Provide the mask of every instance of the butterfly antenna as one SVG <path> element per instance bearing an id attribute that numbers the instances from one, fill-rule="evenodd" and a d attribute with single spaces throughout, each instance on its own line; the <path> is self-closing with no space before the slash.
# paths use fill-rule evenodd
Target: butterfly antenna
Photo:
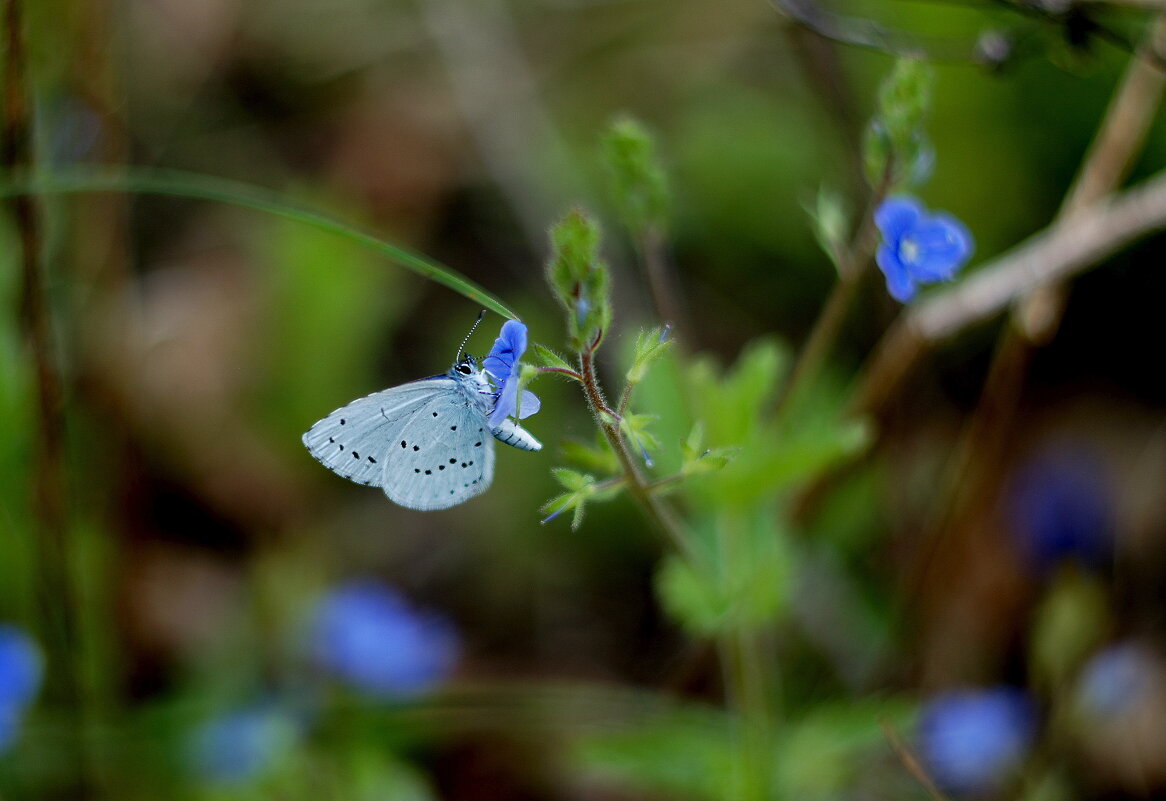
<path id="1" fill-rule="evenodd" d="M 475 322 L 459 347 L 455 360 L 455 364 L 460 363 L 462 359 L 462 354 L 468 341 L 486 314 L 486 310 L 482 308 Z"/>

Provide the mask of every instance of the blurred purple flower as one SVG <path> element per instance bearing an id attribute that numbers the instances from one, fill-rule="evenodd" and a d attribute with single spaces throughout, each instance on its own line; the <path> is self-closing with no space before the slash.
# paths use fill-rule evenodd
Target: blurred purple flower
<path id="1" fill-rule="evenodd" d="M 504 325 L 489 354 L 483 361 L 483 368 L 494 380 L 497 391 L 497 400 L 489 421 L 491 426 L 498 426 L 506 418 L 514 415 L 517 407 L 520 360 L 527 347 L 527 327 L 519 321 L 509 319 Z M 538 412 L 541 404 L 537 396 L 528 391 L 523 391 L 520 419 L 524 419 Z"/>
<path id="2" fill-rule="evenodd" d="M 941 787 L 955 795 L 976 795 L 993 789 L 1025 758 L 1032 741 L 1035 729 L 1035 712 L 1031 702 L 1022 691 L 1005 687 L 948 692 L 934 697 L 923 708 L 918 731 L 920 753 L 930 774 Z"/>
<path id="3" fill-rule="evenodd" d="M 1111 492 L 1100 463 L 1082 453 L 1059 449 L 1042 454 L 1023 465 L 1012 480 L 1007 497 L 1007 514 L 1019 538 L 1022 551 L 1036 569 L 1043 571 L 1065 559 L 1076 558 L 1089 565 L 1102 564 L 1110 556 L 1114 524 Z"/>
<path id="4" fill-rule="evenodd" d="M 928 214 L 916 199 L 905 196 L 894 196 L 885 200 L 876 211 L 874 219 L 884 239 L 876 254 L 876 261 L 885 276 L 889 293 L 900 302 L 907 302 L 916 295 L 917 285 L 951 280 L 971 255 L 974 246 L 972 237 L 965 226 L 950 214 Z"/>
<path id="5" fill-rule="evenodd" d="M 194 731 L 190 743 L 192 765 L 197 773 L 208 782 L 219 784 L 242 784 L 260 777 L 278 764 L 281 760 L 290 756 L 300 735 L 299 727 L 292 717 L 269 705 L 258 705 L 226 713 L 208 721 Z"/>
<path id="6" fill-rule="evenodd" d="M 1122 716 L 1132 710 L 1152 689 L 1158 669 L 1156 660 L 1144 647 L 1132 642 L 1128 642 L 1105 649 L 1090 659 L 1084 666 L 1076 687 L 1076 696 L 1081 709 L 1088 716 L 1096 720 L 1112 719 Z"/>
<path id="7" fill-rule="evenodd" d="M 43 670 L 43 660 L 40 650 L 32 639 L 19 628 L 8 624 L 0 624 L 0 752 L 6 750 L 17 737 L 26 707 L 32 703 L 40 686 Z"/>
<path id="8" fill-rule="evenodd" d="M 341 585 L 323 598 L 314 611 L 311 633 L 311 656 L 320 668 L 357 689 L 377 697 L 407 697 L 425 692 L 448 677 L 456 664 L 459 648 L 455 631 L 444 618 L 412 607 L 405 598 L 389 587 L 373 581 L 359 580 Z"/>

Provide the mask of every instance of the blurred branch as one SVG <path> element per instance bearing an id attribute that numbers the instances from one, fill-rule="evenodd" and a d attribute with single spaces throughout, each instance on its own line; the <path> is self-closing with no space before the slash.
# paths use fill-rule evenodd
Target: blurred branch
<path id="1" fill-rule="evenodd" d="M 909 309 L 881 340 L 861 378 L 854 404 L 855 410 L 869 412 L 879 409 L 927 348 L 1003 311 L 1008 305 L 1038 287 L 1066 279 L 1093 266 L 1138 239 L 1166 226 L 1166 171 L 1140 185 L 1088 207 L 1067 220 L 1050 226 L 949 289 L 941 290 Z"/>
<path id="2" fill-rule="evenodd" d="M 948 801 L 947 797 L 939 790 L 934 781 L 924 769 L 919 760 L 888 721 L 880 719 L 880 725 L 888 742 L 904 766 L 916 779 L 934 801 Z"/>
<path id="3" fill-rule="evenodd" d="M 1009 442 L 1014 441 L 1014 427 L 1030 364 L 1037 349 L 1054 337 L 1067 304 L 1068 289 L 1063 279 L 1051 278 L 1025 293 L 1012 308 L 1010 320 L 1000 334 L 975 409 L 964 424 L 936 492 L 924 541 L 930 544 L 915 581 L 927 580 L 928 564 L 944 532 L 967 513 L 995 502 Z M 1073 226 L 1097 203 L 1120 185 L 1137 153 L 1141 150 L 1162 94 L 1165 77 L 1149 58 L 1134 56 L 1098 128 L 1097 133 L 1053 224 L 1058 230 Z M 1166 28 L 1161 17 L 1156 20 L 1143 47 L 1143 56 L 1154 50 L 1166 33 Z"/>

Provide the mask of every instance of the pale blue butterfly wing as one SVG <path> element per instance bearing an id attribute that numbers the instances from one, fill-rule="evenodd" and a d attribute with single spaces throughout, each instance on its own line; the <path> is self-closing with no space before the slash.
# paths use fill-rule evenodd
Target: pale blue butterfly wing
<path id="1" fill-rule="evenodd" d="M 525 344 L 525 327 L 510 321 L 502 329 L 507 337 L 496 342 L 494 351 L 508 356 L 509 374 L 502 380 L 476 367 L 476 361 L 470 357 L 459 361 L 445 376 L 437 376 L 378 392 L 347 404 L 316 423 L 302 438 L 312 456 L 339 475 L 362 484 L 381 487 L 389 499 L 405 507 L 420 510 L 446 509 L 485 492 L 494 477 L 494 439 L 524 450 L 539 451 L 543 445 L 509 417 L 517 412 L 517 388 L 509 392 L 503 404 L 500 400 L 508 380 L 518 381 L 513 372 Z M 538 409 L 538 399 L 524 390 L 521 412 L 524 418 Z"/>
<path id="2" fill-rule="evenodd" d="M 458 392 L 451 392 L 428 402 L 408 420 L 396 435 L 384 468 L 383 489 L 390 500 L 409 508 L 421 510 L 444 509 L 461 503 L 485 491 L 493 479 L 495 455 L 493 441 L 483 408 Z"/>
<path id="3" fill-rule="evenodd" d="M 378 486 L 382 484 L 391 444 L 402 427 L 423 407 L 437 397 L 449 396 L 454 388 L 454 380 L 444 377 L 416 381 L 368 395 L 339 408 L 315 424 L 303 437 L 303 442 L 313 456 L 331 470 L 347 479 L 370 486 Z"/>

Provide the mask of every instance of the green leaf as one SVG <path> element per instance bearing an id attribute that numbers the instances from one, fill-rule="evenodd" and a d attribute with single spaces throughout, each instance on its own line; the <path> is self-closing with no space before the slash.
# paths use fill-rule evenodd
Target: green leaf
<path id="1" fill-rule="evenodd" d="M 567 468 L 553 468 L 551 472 L 555 479 L 566 489 L 573 492 L 578 491 L 591 484 L 594 483 L 594 477 L 590 475 L 581 473 Z"/>
<path id="2" fill-rule="evenodd" d="M 657 327 L 647 331 L 641 331 L 637 337 L 633 352 L 632 365 L 629 369 L 626 376 L 628 382 L 634 385 L 640 383 L 653 363 L 667 353 L 674 341 L 667 338 L 667 329 L 663 327 Z"/>
<path id="3" fill-rule="evenodd" d="M 619 463 L 608 442 L 601 432 L 597 430 L 595 434 L 596 445 L 594 447 L 575 441 L 569 440 L 562 443 L 561 450 L 564 458 L 573 463 L 601 474 L 613 474 L 619 470 Z"/>
<path id="4" fill-rule="evenodd" d="M 563 357 L 551 350 L 535 342 L 532 346 L 535 354 L 543 366 L 548 367 L 575 371 L 576 368 L 572 365 Z"/>
<path id="5" fill-rule="evenodd" d="M 775 751 L 777 797 L 813 801 L 825 801 L 852 796 L 877 784 L 874 773 L 887 762 L 888 746 L 883 726 L 885 722 L 899 732 L 909 731 L 913 726 L 916 710 L 914 702 L 897 699 L 854 699 L 848 701 L 823 704 L 812 709 L 806 716 L 787 725 Z M 891 770 L 901 773 L 903 768 L 893 759 Z"/>
<path id="6" fill-rule="evenodd" d="M 0 175 L 0 198 L 31 194 L 42 195 L 109 192 L 162 195 L 198 199 L 229 204 L 264 212 L 314 226 L 354 241 L 379 253 L 395 263 L 448 288 L 505 317 L 518 319 L 517 315 L 486 290 L 454 270 L 321 212 L 291 202 L 281 195 L 259 187 L 210 176 L 168 170 L 92 167 L 63 170 L 47 173 Z"/>
<path id="7" fill-rule="evenodd" d="M 610 328 L 611 315 L 610 292 L 607 266 L 599 257 L 600 228 L 596 222 L 578 209 L 569 213 L 551 229 L 552 254 L 546 269 L 547 279 L 557 299 L 567 312 L 567 326 L 571 347 L 578 352 L 589 348 L 601 332 Z"/>
<path id="8" fill-rule="evenodd" d="M 740 785 L 738 746 L 735 730 L 730 719 L 719 711 L 689 705 L 664 711 L 645 721 L 614 730 L 609 726 L 603 730 L 581 736 L 571 751 L 572 758 L 587 773 L 600 780 L 662 798 L 720 801 L 739 797 Z"/>
<path id="9" fill-rule="evenodd" d="M 666 557 L 657 573 L 656 586 L 663 607 L 679 622 L 696 635 L 709 636 L 740 628 L 757 628 L 774 622 L 784 613 L 793 573 L 794 555 L 787 536 L 774 526 L 775 510 L 766 505 L 744 516 L 722 512 L 708 524 L 714 531 L 706 533 L 707 541 L 716 541 L 718 545 L 708 558 L 697 562 L 686 561 L 675 555 Z"/>
<path id="10" fill-rule="evenodd" d="M 659 162 L 654 141 L 643 125 L 627 116 L 613 121 L 603 140 L 603 153 L 610 180 L 611 191 L 615 205 L 623 222 L 634 235 L 641 236 L 650 228 L 664 229 L 666 223 L 670 201 L 666 175 Z"/>
<path id="11" fill-rule="evenodd" d="M 845 250 L 850 226 L 850 221 L 841 195 L 835 191 L 820 187 L 814 206 L 807 209 L 812 222 L 816 238 L 825 253 L 837 267 L 839 255 Z"/>
<path id="12" fill-rule="evenodd" d="M 924 123 L 930 104 L 934 74 L 930 65 L 916 59 L 900 58 L 880 87 L 879 98 L 879 114 L 885 125 L 891 139 L 897 146 L 913 137 Z"/>
<path id="13" fill-rule="evenodd" d="M 629 413 L 624 415 L 620 423 L 620 427 L 624 433 L 632 442 L 649 451 L 659 450 L 660 443 L 651 431 L 649 427 L 659 419 L 656 415 L 640 414 L 633 414 Z"/>

